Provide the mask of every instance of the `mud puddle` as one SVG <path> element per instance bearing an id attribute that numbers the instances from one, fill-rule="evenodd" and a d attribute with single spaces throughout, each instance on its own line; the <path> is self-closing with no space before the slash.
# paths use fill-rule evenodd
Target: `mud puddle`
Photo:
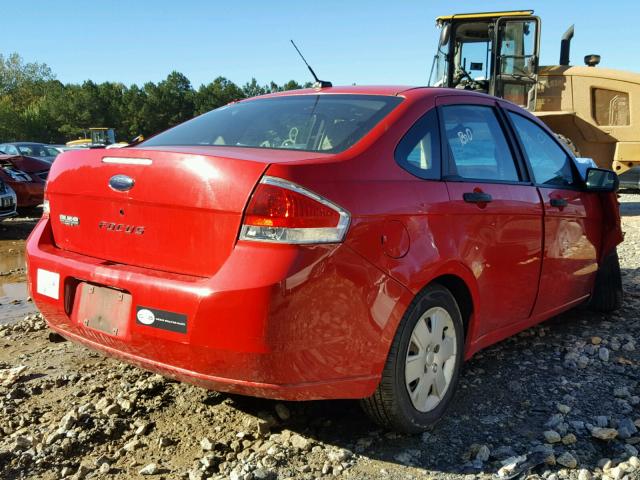
<path id="1" fill-rule="evenodd" d="M 0 277 L 5 277 L 13 274 L 24 273 L 25 269 L 25 259 L 23 250 L 21 249 L 10 249 L 8 252 L 0 254 Z M 2 282 L 2 278 L 0 278 L 0 282 Z"/>
<path id="2" fill-rule="evenodd" d="M 31 230 L 35 224 L 35 220 L 17 218 L 2 222 L 0 226 L 0 324 L 12 323 L 28 315 L 37 311 L 33 303 L 28 300 L 29 296 L 26 283 L 25 240 Z"/>
<path id="3" fill-rule="evenodd" d="M 16 282 L 2 283 L 0 280 L 0 324 L 5 324 L 14 322 L 23 318 L 28 315 L 37 311 L 36 307 L 28 298 L 27 282 Z"/>

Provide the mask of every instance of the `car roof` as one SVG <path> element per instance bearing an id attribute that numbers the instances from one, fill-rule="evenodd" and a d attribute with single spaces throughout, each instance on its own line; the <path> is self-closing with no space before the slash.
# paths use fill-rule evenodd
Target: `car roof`
<path id="1" fill-rule="evenodd" d="M 25 146 L 28 145 L 45 145 L 45 144 L 37 142 L 4 142 L 3 145 Z"/>
<path id="2" fill-rule="evenodd" d="M 394 96 L 400 96 L 408 98 L 419 98 L 433 96 L 450 95 L 454 94 L 459 95 L 482 96 L 486 97 L 486 95 L 478 92 L 467 90 L 445 88 L 422 86 L 392 85 L 364 86 L 357 86 L 340 86 L 320 88 L 310 88 L 291 90 L 263 95 L 241 100 L 242 101 L 250 101 L 254 99 L 271 98 L 290 96 L 313 95 L 336 94 L 369 95 Z"/>

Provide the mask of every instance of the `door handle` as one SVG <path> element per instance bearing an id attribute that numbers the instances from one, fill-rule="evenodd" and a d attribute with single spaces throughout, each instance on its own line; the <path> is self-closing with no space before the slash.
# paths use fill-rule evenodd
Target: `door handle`
<path id="1" fill-rule="evenodd" d="M 492 197 L 490 194 L 482 192 L 464 192 L 463 195 L 463 200 L 468 203 L 488 203 L 492 201 Z"/>
<path id="2" fill-rule="evenodd" d="M 568 205 L 568 201 L 566 199 L 562 198 L 551 198 L 550 200 L 550 204 L 552 207 L 556 207 L 561 208 L 565 207 Z"/>

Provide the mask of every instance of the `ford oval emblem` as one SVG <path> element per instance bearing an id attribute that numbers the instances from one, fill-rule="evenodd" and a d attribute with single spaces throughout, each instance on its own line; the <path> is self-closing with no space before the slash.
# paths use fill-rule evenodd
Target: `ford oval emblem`
<path id="1" fill-rule="evenodd" d="M 135 181 L 131 177 L 121 174 L 117 174 L 119 175 L 112 176 L 109 181 L 109 186 L 113 189 L 119 191 L 127 191 L 134 187 Z"/>

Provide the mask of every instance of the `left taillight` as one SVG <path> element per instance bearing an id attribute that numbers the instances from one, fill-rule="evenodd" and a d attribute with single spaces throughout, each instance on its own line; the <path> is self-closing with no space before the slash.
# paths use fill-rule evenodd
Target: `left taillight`
<path id="1" fill-rule="evenodd" d="M 42 213 L 42 217 L 45 218 L 49 218 L 50 212 L 50 207 L 49 200 L 45 197 L 43 201 L 42 208 L 43 209 Z"/>
<path id="2" fill-rule="evenodd" d="M 325 198 L 298 185 L 280 178 L 265 176 L 261 180 L 250 199 L 246 209 L 240 234 L 240 240 L 297 244 L 338 243 L 344 239 L 351 218 L 347 211 Z"/>

